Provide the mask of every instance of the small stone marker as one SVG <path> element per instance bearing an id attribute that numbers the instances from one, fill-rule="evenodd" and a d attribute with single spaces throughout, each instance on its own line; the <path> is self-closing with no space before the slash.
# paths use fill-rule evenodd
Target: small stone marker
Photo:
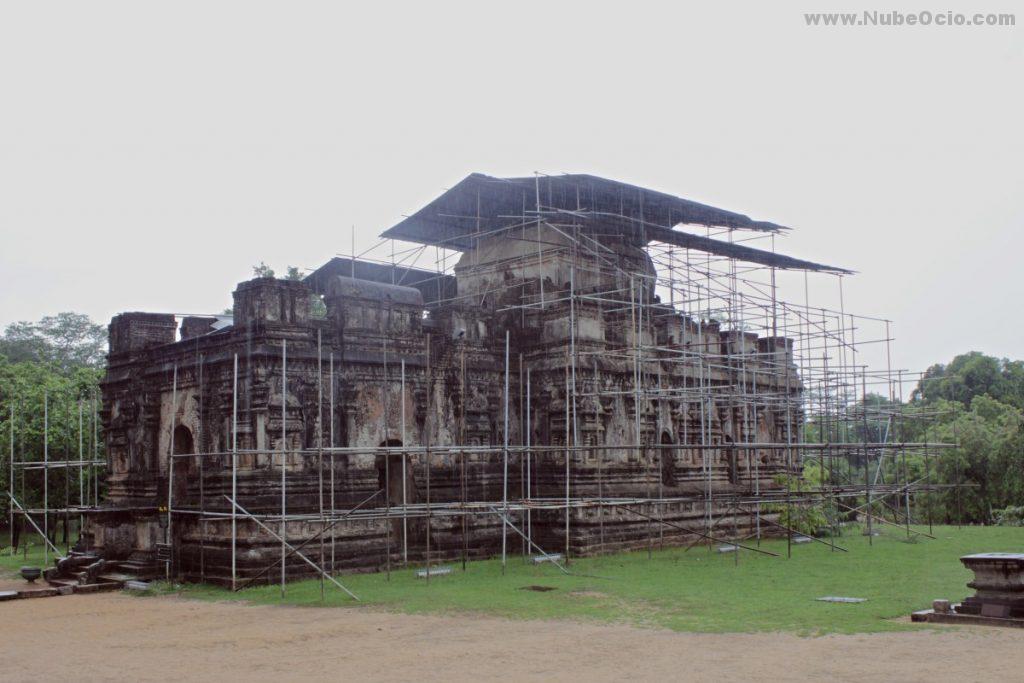
<path id="1" fill-rule="evenodd" d="M 815 599 L 819 601 L 834 603 L 861 603 L 866 601 L 868 599 L 862 598 L 836 596 L 826 596 Z"/>
<path id="2" fill-rule="evenodd" d="M 426 569 L 420 570 L 416 572 L 416 578 L 424 578 L 424 579 L 428 577 L 428 571 L 430 577 L 448 575 L 452 573 L 453 569 L 449 566 L 443 566 L 441 567 L 433 567 L 428 570 Z"/>
<path id="3" fill-rule="evenodd" d="M 734 545 L 724 545 L 717 548 L 717 552 L 722 553 L 728 553 L 737 551 L 738 547 Z"/>
<path id="4" fill-rule="evenodd" d="M 532 556 L 531 560 L 533 564 L 540 564 L 546 562 L 560 562 L 563 556 L 560 552 L 555 554 L 543 555 L 538 555 Z"/>
<path id="5" fill-rule="evenodd" d="M 943 599 L 937 599 L 933 601 L 933 608 L 934 612 L 940 614 L 944 614 L 949 613 L 950 609 L 950 604 L 949 600 Z"/>
<path id="6" fill-rule="evenodd" d="M 797 544 L 801 544 L 810 543 L 814 540 L 808 536 L 801 535 L 797 536 L 793 536 L 792 543 Z"/>

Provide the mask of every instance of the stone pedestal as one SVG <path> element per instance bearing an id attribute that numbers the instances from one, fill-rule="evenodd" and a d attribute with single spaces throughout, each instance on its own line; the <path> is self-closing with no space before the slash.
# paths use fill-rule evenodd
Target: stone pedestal
<path id="1" fill-rule="evenodd" d="M 997 553 L 970 554 L 960 558 L 962 563 L 974 573 L 974 580 L 968 583 L 968 587 L 975 589 L 975 595 L 967 598 L 955 608 L 958 614 L 972 615 L 1001 618 L 1024 618 L 1024 553 Z"/>

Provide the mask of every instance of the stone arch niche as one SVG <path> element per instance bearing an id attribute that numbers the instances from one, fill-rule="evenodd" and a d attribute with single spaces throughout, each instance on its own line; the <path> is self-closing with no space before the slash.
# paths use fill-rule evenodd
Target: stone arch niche
<path id="1" fill-rule="evenodd" d="M 192 433 L 190 429 L 183 425 L 179 425 L 174 428 L 173 439 L 174 444 L 173 451 L 174 455 L 187 454 L 191 454 L 195 452 L 194 447 L 194 441 Z"/>
<path id="2" fill-rule="evenodd" d="M 676 452 L 676 448 L 665 448 L 664 446 L 674 445 L 671 434 L 666 430 L 662 430 L 660 438 L 660 443 L 663 447 L 659 449 L 659 455 L 661 467 L 661 472 L 662 484 L 665 486 L 675 486 L 677 482 L 675 456 Z"/>
<path id="3" fill-rule="evenodd" d="M 402 507 L 403 499 L 407 505 L 417 504 L 419 498 L 417 492 L 414 474 L 415 457 L 399 452 L 380 452 L 375 459 L 375 466 L 377 470 L 379 490 L 383 491 L 378 505 L 382 507 L 389 503 L 391 507 Z M 403 548 L 406 532 L 410 547 L 417 547 L 422 544 L 422 537 L 424 529 L 422 522 L 417 520 L 408 520 L 403 528 L 403 519 L 396 517 L 389 521 L 392 551 L 397 552 Z M 379 444 L 379 448 L 396 448 L 404 445 L 400 439 L 386 439 Z M 405 475 L 403 480 L 403 455 L 405 455 Z"/>
<path id="4" fill-rule="evenodd" d="M 187 494 L 188 490 L 188 475 L 195 467 L 194 458 L 172 458 L 173 476 L 173 499 L 172 504 L 182 502 Z M 190 429 L 184 425 L 179 424 L 173 430 L 173 455 L 195 454 L 194 438 Z"/>
<path id="5" fill-rule="evenodd" d="M 403 459 L 401 453 L 378 453 L 375 459 L 375 464 L 378 476 L 378 488 L 383 492 L 381 501 L 388 501 L 392 505 L 402 505 L 403 495 L 402 480 L 402 469 Z M 411 501 L 412 490 L 410 487 L 411 463 L 406 460 L 406 487 L 405 494 L 407 501 Z M 386 439 L 378 445 L 382 448 L 393 448 L 403 446 L 401 440 L 395 439 Z"/>

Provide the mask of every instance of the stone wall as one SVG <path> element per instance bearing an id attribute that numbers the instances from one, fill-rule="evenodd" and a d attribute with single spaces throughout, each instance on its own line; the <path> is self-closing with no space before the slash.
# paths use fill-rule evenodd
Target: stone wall
<path id="1" fill-rule="evenodd" d="M 280 512 L 282 460 L 288 513 L 316 516 L 323 506 L 344 510 L 383 490 L 372 508 L 398 502 L 402 489 L 410 506 L 426 501 L 428 472 L 424 453 L 383 452 L 380 447 L 440 448 L 430 455 L 429 482 L 432 503 L 502 500 L 506 335 L 509 341 L 508 441 L 513 447 L 529 443 L 530 498 L 565 496 L 567 459 L 572 497 L 682 497 L 769 489 L 788 467 L 783 450 L 742 450 L 737 442 L 782 443 L 800 433 L 800 387 L 789 340 L 729 331 L 658 304 L 648 278 L 654 267 L 642 249 L 613 243 L 613 252 L 639 276 L 624 278 L 625 267 L 610 272 L 561 243 L 545 257 L 517 242 L 491 240 L 464 254 L 457 267 L 458 297 L 426 306 L 419 289 L 338 275 L 319 288 L 328 312 L 323 320 L 310 314 L 311 290 L 303 283 L 260 278 L 237 285 L 232 326 L 217 331 L 209 318 L 189 318 L 178 341 L 172 316 L 124 313 L 110 323 L 111 360 L 103 385 L 103 413 L 109 463 L 108 499 L 89 529 L 90 541 L 111 555 L 150 550 L 163 533 L 159 511 L 171 502 L 176 513 L 170 525 L 176 564 L 184 576 L 222 582 L 230 578 L 230 522 L 198 514 L 230 512 L 232 445 L 237 437 L 237 501 L 253 514 Z M 389 548 L 393 558 L 422 558 L 429 538 L 425 518 L 360 520 L 336 525 L 324 550 L 341 569 L 371 569 L 383 565 Z M 644 546 L 650 541 L 651 523 L 630 510 L 605 506 L 572 509 L 568 545 L 576 553 Z M 501 523 L 494 515 L 479 515 L 463 518 L 439 515 L 430 520 L 429 542 L 435 557 L 458 555 L 466 545 L 473 556 L 487 556 L 500 548 Z M 238 523 L 240 575 L 253 576 L 278 556 L 280 543 L 246 520 Z M 553 551 L 566 547 L 564 509 L 532 514 L 532 532 Z M 643 507 L 674 524 L 701 529 L 709 512 L 703 501 Z M 508 490 L 518 499 L 526 489 L 524 456 L 514 449 L 508 460 Z M 295 542 L 311 538 L 321 528 L 319 520 L 290 521 L 286 532 Z M 747 514 L 734 516 L 723 528 L 739 534 L 753 522 Z M 737 384 L 748 394 L 776 398 L 759 403 L 735 398 Z M 679 529 L 656 529 L 658 539 L 685 540 Z M 296 559 L 288 571 L 301 576 L 309 568 Z M 618 291 L 619 305 L 606 302 L 608 291 Z M 799 472 L 799 460 L 791 457 L 788 469 Z M 728 513 L 726 507 L 713 507 L 716 518 Z"/>

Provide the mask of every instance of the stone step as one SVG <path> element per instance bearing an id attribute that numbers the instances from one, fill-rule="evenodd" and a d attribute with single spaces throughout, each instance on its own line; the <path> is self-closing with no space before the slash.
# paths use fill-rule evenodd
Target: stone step
<path id="1" fill-rule="evenodd" d="M 109 566 L 115 568 L 119 571 L 134 573 L 141 575 L 152 575 L 157 574 L 161 571 L 161 567 L 152 563 L 146 563 L 130 561 L 125 561 L 109 563 Z"/>
<path id="2" fill-rule="evenodd" d="M 48 580 L 48 583 L 53 586 L 64 587 L 75 587 L 79 585 L 79 581 L 77 579 L 67 578 L 55 578 Z"/>
<path id="3" fill-rule="evenodd" d="M 84 584 L 75 587 L 75 593 L 83 593 L 83 594 L 117 590 L 121 588 L 123 584 L 119 582 L 100 582 L 102 583 Z"/>
<path id="4" fill-rule="evenodd" d="M 146 569 L 150 566 L 145 564 L 129 561 L 124 561 L 120 562 L 113 563 L 117 568 L 123 569 L 127 571 L 141 571 Z"/>

